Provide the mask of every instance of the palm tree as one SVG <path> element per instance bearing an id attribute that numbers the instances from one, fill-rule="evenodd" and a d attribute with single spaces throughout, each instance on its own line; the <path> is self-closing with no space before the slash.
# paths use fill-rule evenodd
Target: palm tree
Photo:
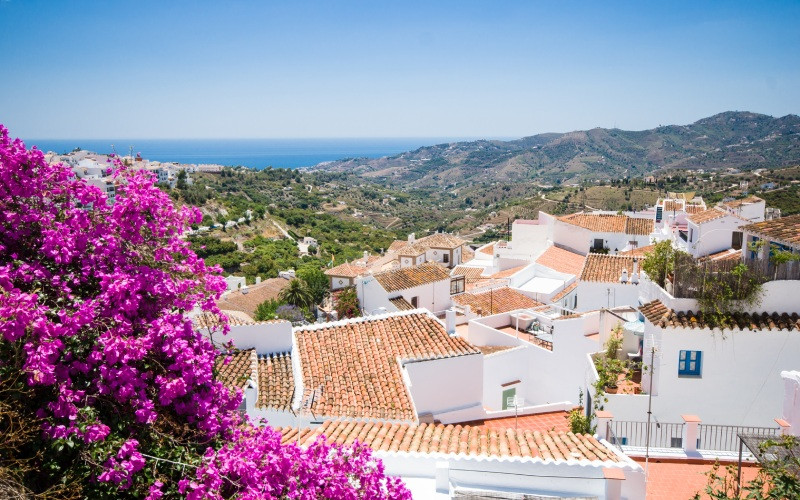
<path id="1" fill-rule="evenodd" d="M 294 279 L 289 282 L 288 286 L 281 291 L 279 295 L 280 300 L 284 301 L 285 303 L 297 306 L 303 308 L 309 308 L 313 302 L 313 294 L 305 282 L 300 279 Z"/>

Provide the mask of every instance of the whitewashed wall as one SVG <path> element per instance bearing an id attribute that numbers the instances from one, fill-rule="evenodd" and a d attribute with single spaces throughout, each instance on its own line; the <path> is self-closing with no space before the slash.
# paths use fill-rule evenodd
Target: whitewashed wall
<path id="1" fill-rule="evenodd" d="M 229 334 L 225 337 L 217 336 L 216 340 L 232 341 L 237 348 L 242 350 L 254 348 L 259 355 L 274 353 L 288 352 L 292 350 L 292 326 L 290 322 L 286 321 L 278 321 L 274 322 L 266 322 L 247 325 L 243 325 L 231 326 Z"/>
<path id="2" fill-rule="evenodd" d="M 579 281 L 576 288 L 577 298 L 577 311 L 590 311 L 602 308 L 610 308 L 622 306 L 638 306 L 639 296 L 638 285 L 631 284 Z"/>
<path id="3" fill-rule="evenodd" d="M 408 387 L 416 410 L 418 414 L 431 413 L 435 416 L 440 413 L 476 406 L 479 408 L 482 398 L 482 384 L 484 367 L 482 354 L 469 355 L 421 361 L 407 362 L 403 364 Z"/>

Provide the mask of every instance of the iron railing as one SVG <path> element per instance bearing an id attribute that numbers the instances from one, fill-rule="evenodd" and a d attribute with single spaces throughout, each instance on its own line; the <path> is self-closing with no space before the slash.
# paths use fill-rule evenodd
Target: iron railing
<path id="1" fill-rule="evenodd" d="M 713 425 L 700 423 L 698 430 L 696 449 L 703 450 L 725 452 L 734 452 L 738 450 L 738 434 L 753 434 L 770 438 L 779 438 L 781 429 L 776 428 L 748 426 Z M 647 447 L 647 422 L 629 421 L 609 421 L 607 430 L 608 441 L 615 445 L 623 447 Z M 684 448 L 683 440 L 685 423 L 673 423 L 651 422 L 650 426 L 649 443 L 650 448 Z"/>
<path id="2" fill-rule="evenodd" d="M 700 423 L 698 433 L 698 449 L 703 449 L 719 451 L 737 451 L 739 446 L 738 434 L 749 434 L 761 436 L 765 438 L 776 438 L 780 436 L 780 429 L 774 428 L 747 426 L 707 425 Z"/>

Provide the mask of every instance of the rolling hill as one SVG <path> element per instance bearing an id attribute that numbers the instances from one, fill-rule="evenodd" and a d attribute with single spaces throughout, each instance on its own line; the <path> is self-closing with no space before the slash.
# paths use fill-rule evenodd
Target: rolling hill
<path id="1" fill-rule="evenodd" d="M 732 167 L 739 169 L 774 168 L 800 163 L 800 117 L 791 114 L 780 118 L 749 112 L 724 112 L 687 125 L 670 125 L 642 131 L 597 128 L 585 131 L 541 134 L 510 141 L 486 140 L 441 144 L 379 159 L 353 158 L 317 165 L 314 170 L 354 172 L 365 177 L 412 186 L 446 185 L 451 186 L 479 183 L 528 181 L 539 183 L 568 183 L 586 180 L 641 176 L 660 171 L 685 168 L 713 170 Z"/>

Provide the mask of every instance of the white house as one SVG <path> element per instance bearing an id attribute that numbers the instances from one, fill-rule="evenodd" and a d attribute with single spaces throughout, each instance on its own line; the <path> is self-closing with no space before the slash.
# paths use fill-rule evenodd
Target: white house
<path id="1" fill-rule="evenodd" d="M 371 314 L 402 309 L 412 309 L 423 308 L 435 314 L 439 314 L 451 307 L 451 277 L 447 269 L 440 264 L 428 262 L 415 266 L 396 269 L 372 274 L 367 274 L 357 277 L 354 282 L 361 308 L 366 314 Z M 398 301 L 392 299 L 402 299 L 406 304 L 398 307 Z"/>
<path id="2" fill-rule="evenodd" d="M 796 313 L 737 313 L 723 317 L 720 326 L 711 325 L 702 315 L 689 310 L 674 311 L 658 300 L 643 305 L 640 309 L 644 322 L 642 361 L 648 368 L 642 372 L 641 387 L 646 393 L 652 385 L 651 397 L 645 394 L 608 394 L 605 409 L 611 412 L 617 420 L 646 421 L 648 404 L 652 404 L 653 417 L 659 422 L 681 422 L 681 415 L 697 415 L 707 424 L 774 427 L 774 418 L 781 415 L 784 385 L 780 375 L 782 371 L 796 369 L 800 363 L 800 316 Z M 586 389 L 593 394 L 592 384 L 598 378 L 590 359 Z M 773 286 L 784 288 L 798 283 L 786 281 Z"/>
<path id="3" fill-rule="evenodd" d="M 324 436 L 331 441 L 351 446 L 356 440 L 373 449 L 375 457 L 382 460 L 387 475 L 401 477 L 415 498 L 592 498 L 600 500 L 645 499 L 645 477 L 641 466 L 604 440 L 587 435 L 551 431 L 539 432 L 524 430 L 433 424 L 408 425 L 371 422 L 329 421 L 315 429 L 282 428 L 282 441 L 296 443 L 305 448 Z"/>
<path id="4" fill-rule="evenodd" d="M 758 260 L 769 263 L 770 268 L 775 267 L 768 261 L 776 249 L 800 255 L 800 214 L 750 224 L 742 227 L 744 243 L 742 249 L 746 261 Z M 797 274 L 800 261 L 785 263 L 787 272 Z M 759 249 L 759 243 L 764 243 Z"/>
<path id="5" fill-rule="evenodd" d="M 623 215 L 600 213 L 586 213 L 581 212 L 555 218 L 553 225 L 552 240 L 555 245 L 585 255 L 592 249 L 599 250 L 605 249 L 612 254 L 651 244 L 650 240 L 655 228 L 653 219 L 647 218 L 630 217 Z"/>
<path id="6" fill-rule="evenodd" d="M 750 222 L 760 222 L 765 220 L 766 205 L 764 200 L 756 196 L 749 196 L 742 199 L 735 200 L 720 204 L 720 207 L 729 213 L 737 216 Z"/>
<path id="7" fill-rule="evenodd" d="M 464 241 L 456 236 L 446 233 L 436 233 L 416 240 L 415 233 L 410 233 L 406 241 L 396 240 L 390 245 L 387 254 L 395 255 L 401 267 L 415 266 L 427 262 L 437 262 L 450 269 L 462 263 Z"/>
<path id="8" fill-rule="evenodd" d="M 615 255 L 589 254 L 577 282 L 575 310 L 585 311 L 622 306 L 634 306 L 639 304 L 639 294 L 640 274 L 638 258 L 630 255 Z"/>
<path id="9" fill-rule="evenodd" d="M 680 233 L 680 237 L 674 241 L 678 248 L 685 251 L 694 257 L 698 258 L 717 253 L 730 248 L 740 249 L 742 245 L 742 236 L 741 227 L 748 224 L 747 220 L 719 208 L 714 208 L 690 215 L 687 219 L 687 230 Z"/>

